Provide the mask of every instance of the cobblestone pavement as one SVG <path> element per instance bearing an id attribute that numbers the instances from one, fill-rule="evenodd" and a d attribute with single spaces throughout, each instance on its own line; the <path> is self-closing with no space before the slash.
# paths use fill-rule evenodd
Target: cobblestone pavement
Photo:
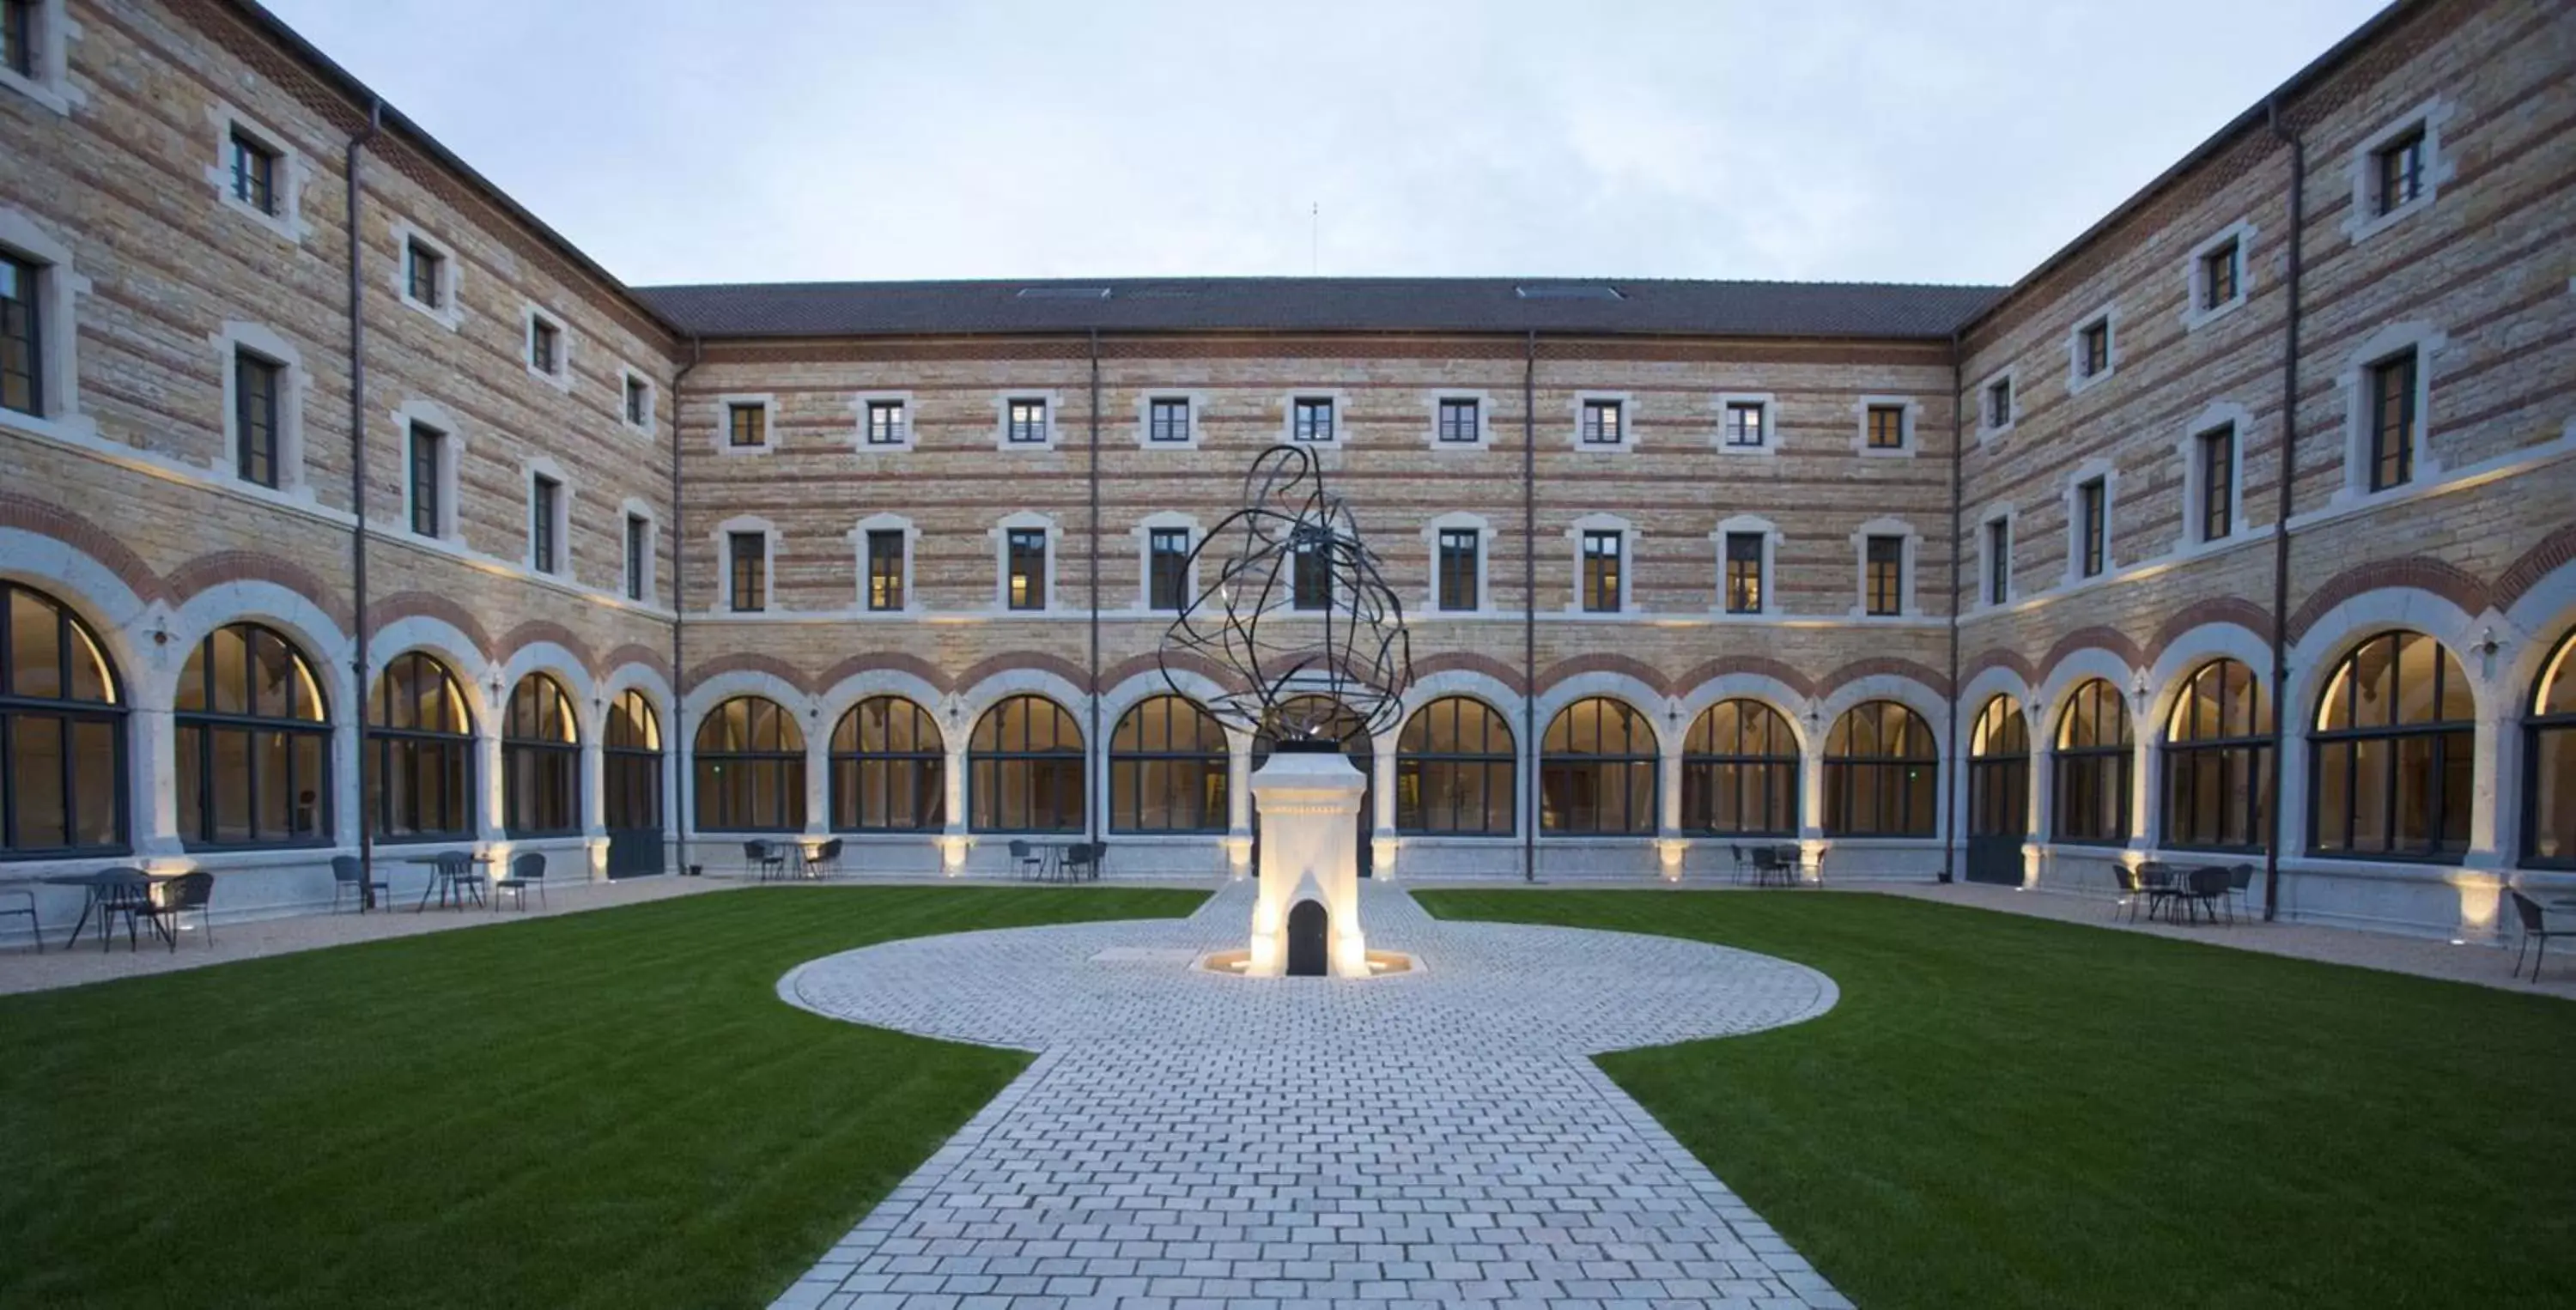
<path id="1" fill-rule="evenodd" d="M 1189 919 L 1002 930 L 891 942 L 809 963 L 780 981 L 783 998 L 825 1015 L 932 1036 L 1039 1050 L 1040 1058 L 780 1297 L 777 1307 L 902 1307 L 906 1310 L 1362 1306 L 1801 1307 L 1849 1305 L 1808 1263 L 1588 1060 L 1598 1051 L 1755 1031 L 1821 1015 L 1837 998 L 1823 974 L 1770 957 L 1674 939 L 1570 929 L 1434 921 L 1395 887 L 1363 884 L 1370 948 L 1414 952 L 1418 972 L 1363 981 L 1225 978 L 1190 967 L 1199 951 L 1241 947 L 1252 889 L 1232 884 Z"/>

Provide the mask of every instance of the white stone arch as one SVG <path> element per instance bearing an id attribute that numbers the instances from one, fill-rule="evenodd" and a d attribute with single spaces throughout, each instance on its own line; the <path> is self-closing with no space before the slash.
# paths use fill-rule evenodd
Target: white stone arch
<path id="1" fill-rule="evenodd" d="M 1398 747 L 1404 731 L 1415 715 L 1434 701 L 1462 696 L 1486 705 L 1501 716 L 1513 742 L 1515 835 L 1530 830 L 1524 826 L 1534 821 L 1529 782 L 1537 763 L 1537 738 L 1545 732 L 1546 720 L 1542 718 L 1533 729 L 1521 719 L 1527 700 L 1498 677 L 1473 669 L 1447 669 L 1424 676 L 1409 684 L 1399 702 L 1400 713 L 1392 727 L 1378 735 L 1376 766 L 1372 779 L 1378 827 L 1392 836 L 1395 825 L 1395 784 Z"/>
<path id="2" fill-rule="evenodd" d="M 2151 799 L 2152 752 L 2135 687 L 2140 671 L 2109 650 L 2087 646 L 2068 653 L 2048 671 L 2032 703 L 2031 782 L 2035 800 L 2034 835 L 2039 842 L 2055 841 L 2056 741 L 2072 690 L 2099 677 L 2116 690 L 2131 731 L 2129 806 L 2130 844 L 2143 844 L 2149 828 L 2148 809 Z"/>
<path id="3" fill-rule="evenodd" d="M 571 651 L 552 641 L 534 641 L 519 647 L 503 662 L 497 704 L 505 708 L 511 695 L 527 674 L 541 672 L 556 678 L 574 699 L 582 746 L 592 745 L 604 727 L 604 707 L 592 703 L 598 698 L 596 683 L 588 668 Z"/>
<path id="4" fill-rule="evenodd" d="M 692 687 L 683 698 L 682 715 L 689 742 L 694 743 L 696 730 L 707 714 L 726 701 L 744 695 L 758 696 L 774 701 L 798 718 L 808 739 L 814 735 L 811 726 L 818 714 L 814 698 L 782 677 L 765 669 L 732 669 L 708 678 Z"/>
<path id="5" fill-rule="evenodd" d="M 627 690 L 640 690 L 651 705 L 660 731 L 661 749 L 660 777 L 664 801 L 663 816 L 665 833 L 677 831 L 679 824 L 677 800 L 679 796 L 677 768 L 681 750 L 674 737 L 680 726 L 668 680 L 651 664 L 631 659 L 607 671 L 599 680 L 596 695 L 602 706 L 596 737 L 604 750 L 606 743 L 606 712 Z"/>
<path id="6" fill-rule="evenodd" d="M 685 750 L 694 756 L 697 735 L 711 711 L 737 696 L 758 696 L 772 701 L 796 722 L 802 741 L 805 766 L 806 831 L 821 832 L 827 818 L 818 807 L 824 800 L 827 725 L 820 724 L 816 699 L 776 673 L 763 669 L 732 669 L 699 682 L 682 697 L 679 721 L 665 730 L 685 735 L 666 739 L 666 756 L 675 757 Z M 671 794 L 677 827 L 686 836 L 697 834 L 693 773 L 674 768 Z"/>
<path id="7" fill-rule="evenodd" d="M 952 698 L 961 740 L 971 736 L 972 730 L 988 710 L 1013 695 L 1038 694 L 1057 703 L 1073 716 L 1085 733 L 1087 749 L 1097 751 L 1088 717 L 1091 698 L 1069 679 L 1050 670 L 1028 667 L 999 669 L 972 686 L 960 689 Z M 1109 720 L 1104 714 L 1101 726 L 1105 732 Z"/>
<path id="8" fill-rule="evenodd" d="M 2254 672 L 2262 701 L 2272 707 L 2277 721 L 2282 707 L 2274 681 L 2268 640 L 2234 623 L 2210 623 L 2194 627 L 2177 637 L 2161 652 L 2148 671 L 2149 697 L 2146 708 L 2137 714 L 2136 730 L 2141 739 L 2158 748 L 2165 742 L 2165 726 L 2191 675 L 2215 659 L 2234 659 Z"/>
<path id="9" fill-rule="evenodd" d="M 2009 695 L 2017 701 L 2027 719 L 2034 699 L 2031 687 L 2018 671 L 2006 665 L 1992 665 L 1980 671 L 1965 684 L 1954 703 L 1953 722 L 1963 758 L 1969 753 L 1968 737 L 1980 713 L 1996 695 Z"/>
<path id="10" fill-rule="evenodd" d="M 2435 592 L 2390 586 L 2348 597 L 2319 616 L 2290 648 L 2290 678 L 2274 708 L 2282 727 L 2283 782 L 2279 798 L 2288 836 L 2284 853 L 2306 853 L 2310 837 L 2309 740 L 2325 681 L 2346 656 L 2371 637 L 2402 628 L 2434 638 L 2457 660 L 2472 693 L 2474 720 L 2473 773 L 2469 847 L 2463 865 L 2493 868 L 2499 861 L 2502 779 L 2519 776 L 2519 732 L 2508 729 L 2520 707 L 2510 685 L 2489 674 L 2482 658 L 2483 634 L 2492 627 Z"/>
<path id="11" fill-rule="evenodd" d="M 1973 732 L 1978 716 L 1996 696 L 2009 696 L 2017 703 L 2032 747 L 2029 767 L 2036 770 L 2038 739 L 2041 729 L 2033 711 L 2034 697 L 2028 681 L 2013 667 L 1997 664 L 1982 669 L 1966 683 L 1953 703 L 1953 727 L 1944 742 L 1955 742 L 1960 772 L 1949 792 L 1950 831 L 1964 840 L 1969 833 L 1972 801 L 1967 770 L 1975 762 Z M 2040 788 L 2035 771 L 2028 780 L 2024 821 L 2025 842 L 2037 840 L 2039 815 L 2037 809 Z"/>
<path id="12" fill-rule="evenodd" d="M 1817 721 L 1814 727 L 1818 759 L 1835 723 L 1849 710 L 1870 701 L 1889 700 L 1905 705 L 1923 718 L 1927 728 L 1947 721 L 1950 714 L 1950 701 L 1916 679 L 1900 674 L 1873 674 L 1846 683 L 1823 698 L 1816 706 Z M 1946 767 L 1951 756 L 1948 735 L 1934 730 L 1936 756 Z"/>
<path id="13" fill-rule="evenodd" d="M 2498 807 L 2499 845 L 2510 853 L 2509 864 L 2519 864 L 2526 854 L 2527 816 L 2535 798 L 2530 792 L 2526 761 L 2528 741 L 2522 725 L 2531 717 L 2532 695 L 2549 658 L 2565 642 L 2576 643 L 2576 564 L 2568 564 L 2552 572 L 2499 616 L 2497 637 L 2504 643 L 2503 658 L 2496 660 L 2497 717 L 2507 726 L 2497 733 L 2494 757 L 2499 786 L 2510 790 L 2510 801 Z"/>
<path id="14" fill-rule="evenodd" d="M 259 623 L 287 638 L 314 666 L 326 697 L 326 722 L 332 724 L 335 756 L 333 763 L 334 789 L 348 805 L 356 805 L 354 755 L 365 718 L 365 688 L 356 687 L 350 663 L 351 640 L 331 615 L 298 592 L 266 580 L 241 580 L 212 586 L 190 598 L 168 617 L 167 669 L 157 671 L 162 685 L 154 692 L 156 708 L 175 705 L 177 683 L 197 645 L 218 629 L 237 622 Z"/>
<path id="15" fill-rule="evenodd" d="M 1124 716 L 1149 699 L 1175 693 L 1216 717 L 1226 737 L 1228 762 L 1228 829 L 1233 832 L 1248 832 L 1250 814 L 1249 763 L 1254 734 L 1249 727 L 1230 722 L 1218 710 L 1216 701 L 1225 691 L 1215 680 L 1193 669 L 1173 668 L 1168 682 L 1160 668 L 1131 674 L 1100 697 L 1098 741 L 1089 745 L 1088 754 L 1095 765 L 1088 770 L 1088 792 L 1102 832 L 1109 831 L 1110 745 Z M 1079 704 L 1067 704 L 1067 709 L 1080 716 Z M 963 742 L 958 748 L 962 768 Z"/>
<path id="16" fill-rule="evenodd" d="M 1582 672 L 1556 682 L 1538 695 L 1534 709 L 1534 736 L 1542 740 L 1557 715 L 1571 703 L 1594 696 L 1604 696 L 1624 702 L 1644 716 L 1655 735 L 1660 754 L 1668 755 L 1678 748 L 1678 735 L 1669 720 L 1673 702 L 1666 695 L 1638 678 L 1624 672 L 1599 670 Z M 1529 748 L 1534 759 L 1539 743 L 1533 740 Z"/>
<path id="17" fill-rule="evenodd" d="M 897 696 L 915 703 L 931 714 L 942 736 L 943 748 L 952 752 L 957 749 L 951 727 L 942 711 L 947 698 L 936 686 L 912 671 L 892 668 L 875 668 L 851 674 L 815 695 L 821 734 L 828 738 L 843 718 L 861 702 L 879 696 Z"/>
<path id="18" fill-rule="evenodd" d="M 158 619 L 167 617 L 167 606 L 141 597 L 115 571 L 88 554 L 56 538 L 16 528 L 0 527 L 0 578 L 26 583 L 71 606 L 106 646 L 127 699 L 140 709 L 152 707 L 145 694 L 158 694 L 167 681 L 143 676 L 149 667 L 142 644 Z"/>
<path id="19" fill-rule="evenodd" d="M 370 633 L 367 661 L 369 685 L 358 690 L 361 697 L 369 695 L 392 659 L 414 649 L 435 655 L 450 668 L 464 685 L 470 705 L 475 708 L 477 736 L 493 733 L 497 707 L 492 701 L 488 681 L 490 662 L 468 636 L 443 619 L 427 615 L 412 615 L 380 625 Z"/>
<path id="20" fill-rule="evenodd" d="M 1820 734 L 1805 720 L 1815 701 L 1767 674 L 1740 671 L 1722 674 L 1704 681 L 1672 700 L 1671 709 L 1677 713 L 1676 727 L 1672 730 L 1670 750 L 1678 757 L 1692 727 L 1703 713 L 1721 702 L 1740 699 L 1761 702 L 1778 713 L 1787 723 L 1802 757 L 1820 749 Z"/>

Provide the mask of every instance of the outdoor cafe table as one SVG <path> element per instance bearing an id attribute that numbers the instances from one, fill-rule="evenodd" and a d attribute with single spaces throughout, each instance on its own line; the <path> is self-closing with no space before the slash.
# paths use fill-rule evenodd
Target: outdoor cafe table
<path id="1" fill-rule="evenodd" d="M 109 928 L 115 913 L 149 898 L 153 884 L 160 880 L 138 869 L 119 867 L 81 873 L 52 875 L 39 879 L 44 884 L 84 888 L 87 896 L 80 918 L 66 939 L 66 949 L 76 943 L 94 910 L 99 914 L 103 952 L 110 944 Z M 156 918 L 156 932 L 162 931 Z"/>
<path id="2" fill-rule="evenodd" d="M 429 868 L 430 879 L 416 908 L 416 912 L 425 912 L 434 892 L 441 908 L 448 908 L 452 894 L 455 908 L 463 909 L 466 904 L 464 878 L 470 877 L 479 881 L 487 877 L 479 866 L 464 874 L 450 874 L 439 866 L 443 855 L 425 855 L 408 858 L 404 863 Z M 493 862 L 490 853 L 472 853 L 468 858 L 474 865 L 481 866 Z"/>
<path id="3" fill-rule="evenodd" d="M 1791 846 L 1756 846 L 1751 850 L 1757 887 L 1771 885 L 1775 877 L 1781 886 L 1792 886 L 1796 884 L 1803 853 L 1799 848 Z"/>

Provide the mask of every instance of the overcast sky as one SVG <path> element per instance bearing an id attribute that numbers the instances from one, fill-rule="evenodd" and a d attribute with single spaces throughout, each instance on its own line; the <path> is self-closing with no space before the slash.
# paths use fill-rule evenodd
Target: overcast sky
<path id="1" fill-rule="evenodd" d="M 942 5 L 775 0 L 268 0 L 289 23 L 627 282 L 1153 275 L 1567 275 L 2000 282 L 2018 277 L 2367 18 L 2379 0 L 1863 3 L 1859 0 L 1223 3 L 1216 0 Z"/>

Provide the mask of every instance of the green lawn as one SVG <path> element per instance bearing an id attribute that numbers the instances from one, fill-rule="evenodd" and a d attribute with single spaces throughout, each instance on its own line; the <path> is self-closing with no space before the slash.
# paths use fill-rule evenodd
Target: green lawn
<path id="1" fill-rule="evenodd" d="M 870 941 L 998 926 L 1187 914 L 1199 892 L 929 887 L 773 889 L 729 893 L 306 953 L 0 1001 L 0 1306 L 461 1307 L 757 1306 L 767 1302 L 1027 1063 L 1019 1053 L 934 1042 L 822 1019 L 777 1001 L 775 982 L 793 964 Z"/>
<path id="2" fill-rule="evenodd" d="M 1424 894 L 1440 917 L 1568 924 L 1697 938 L 1800 960 L 1832 976 L 1842 999 L 1824 1018 L 1764 1034 L 1614 1054 L 1601 1065 L 1866 1310 L 1918 1306 L 2472 1306 L 2576 1304 L 2576 1004 L 1890 897 L 1814 893 L 1478 892 Z"/>

